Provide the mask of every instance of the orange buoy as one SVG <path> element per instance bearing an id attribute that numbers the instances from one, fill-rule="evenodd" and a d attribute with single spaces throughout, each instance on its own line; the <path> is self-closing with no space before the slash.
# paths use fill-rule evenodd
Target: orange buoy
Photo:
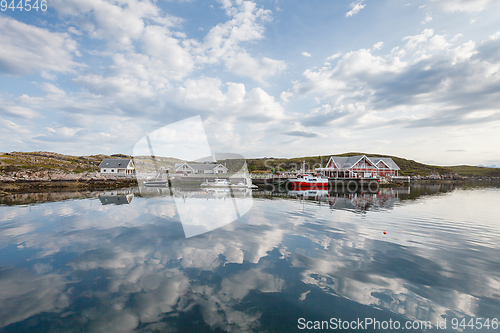
<path id="1" fill-rule="evenodd" d="M 385 231 L 382 233 L 385 235 L 388 233 Z"/>

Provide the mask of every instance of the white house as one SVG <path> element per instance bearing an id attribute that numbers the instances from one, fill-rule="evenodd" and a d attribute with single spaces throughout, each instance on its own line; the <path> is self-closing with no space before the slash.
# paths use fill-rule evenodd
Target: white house
<path id="1" fill-rule="evenodd" d="M 99 166 L 101 174 L 106 175 L 124 176 L 133 175 L 135 171 L 134 165 L 131 159 L 103 159 Z"/>
<path id="2" fill-rule="evenodd" d="M 193 163 L 189 164 L 185 162 L 181 164 L 175 164 L 174 169 L 175 173 L 192 175 L 215 174 L 227 174 L 228 170 L 224 165 L 220 164 L 197 164 Z"/>

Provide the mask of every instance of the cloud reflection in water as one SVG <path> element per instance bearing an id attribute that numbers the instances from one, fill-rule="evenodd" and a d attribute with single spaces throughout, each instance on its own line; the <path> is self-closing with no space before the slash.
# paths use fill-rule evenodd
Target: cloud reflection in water
<path id="1" fill-rule="evenodd" d="M 384 210 L 368 210 L 360 215 L 348 210 L 332 210 L 331 206 L 312 201 L 254 197 L 254 207 L 243 219 L 206 234 L 186 239 L 172 197 L 136 197 L 126 205 L 101 205 L 97 199 L 88 199 L 49 203 L 32 206 L 2 206 L 0 221 L 0 323 L 1 327 L 28 331 L 34 317 L 46 321 L 45 325 L 67 329 L 79 325 L 91 331 L 116 332 L 159 330 L 185 331 L 189 328 L 199 331 L 218 328 L 230 332 L 256 331 L 273 328 L 273 318 L 280 318 L 284 330 L 296 327 L 297 316 L 312 316 L 318 320 L 342 315 L 347 319 L 369 314 L 378 318 L 435 320 L 441 316 L 494 318 L 499 312 L 500 260 L 500 226 L 494 223 L 494 203 L 500 199 L 500 192 L 496 189 L 460 190 L 436 196 L 423 196 L 414 201 L 404 197 L 399 203 Z M 477 220 L 469 212 L 472 205 L 477 212 Z"/>

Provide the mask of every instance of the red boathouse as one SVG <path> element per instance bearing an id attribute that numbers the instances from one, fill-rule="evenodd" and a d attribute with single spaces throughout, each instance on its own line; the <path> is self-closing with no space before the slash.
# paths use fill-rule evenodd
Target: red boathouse
<path id="1" fill-rule="evenodd" d="M 358 156 L 346 157 L 331 156 L 325 168 L 316 168 L 317 173 L 322 176 L 332 178 L 373 178 L 398 176 L 400 168 L 398 166 L 391 158 L 369 157 L 365 155 L 356 155 Z"/>

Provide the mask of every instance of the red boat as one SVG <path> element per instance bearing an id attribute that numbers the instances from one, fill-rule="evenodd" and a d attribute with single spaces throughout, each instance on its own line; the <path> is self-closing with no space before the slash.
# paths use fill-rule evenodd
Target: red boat
<path id="1" fill-rule="evenodd" d="M 289 179 L 291 186 L 291 190 L 308 189 L 328 189 L 328 178 L 324 178 L 307 174 L 300 174 L 295 178 Z"/>

